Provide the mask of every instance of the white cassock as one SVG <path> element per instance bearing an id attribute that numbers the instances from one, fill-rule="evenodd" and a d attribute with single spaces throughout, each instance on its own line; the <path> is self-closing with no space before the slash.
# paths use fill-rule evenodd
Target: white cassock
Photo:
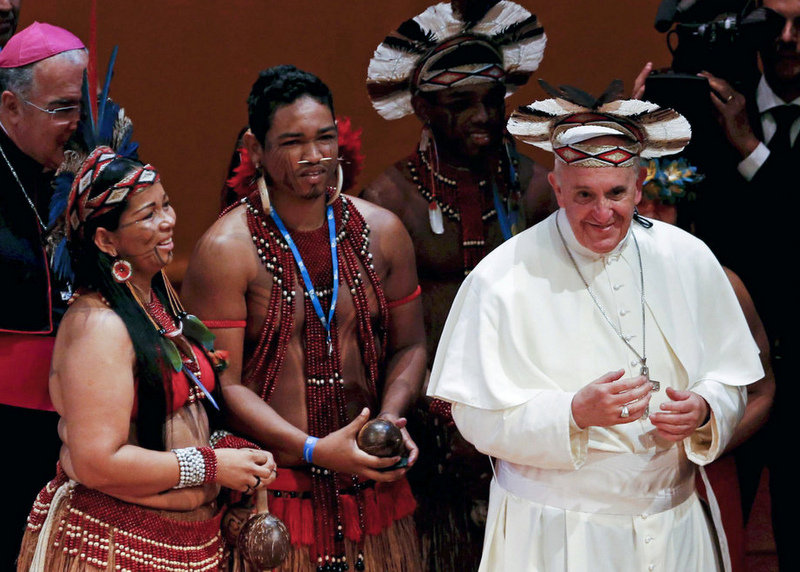
<path id="1" fill-rule="evenodd" d="M 726 275 L 706 245 L 681 229 L 656 221 L 650 230 L 633 221 L 628 235 L 613 252 L 601 256 L 579 245 L 562 210 L 491 252 L 464 281 L 450 311 L 432 369 L 428 394 L 453 403 L 453 416 L 462 435 L 480 451 L 498 459 L 492 484 L 481 571 L 714 571 L 721 566 L 716 542 L 694 488 L 695 467 L 713 461 L 723 450 L 745 409 L 745 385 L 764 377 L 757 348 Z M 651 379 L 661 381 L 661 389 L 650 397 L 651 412 L 667 399 L 665 388 L 689 389 L 703 396 L 711 408 L 710 421 L 681 443 L 661 439 L 648 419 L 610 427 L 580 429 L 571 417 L 571 399 L 579 389 L 609 371 L 625 368 L 625 377 L 639 376 L 640 362 L 604 318 L 567 255 L 556 228 L 556 218 L 575 260 L 609 318 L 641 355 L 643 333 Z M 641 251 L 645 296 L 645 332 L 642 328 L 640 274 L 636 243 Z"/>

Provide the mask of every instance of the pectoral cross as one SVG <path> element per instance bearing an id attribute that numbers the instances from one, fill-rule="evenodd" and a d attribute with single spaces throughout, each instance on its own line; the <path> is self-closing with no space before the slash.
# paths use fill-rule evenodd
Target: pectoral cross
<path id="1" fill-rule="evenodd" d="M 646 358 L 641 360 L 642 366 L 641 364 L 640 375 L 645 377 L 651 383 L 653 391 L 660 391 L 660 382 L 656 380 L 651 379 L 649 375 L 649 368 L 646 364 Z M 645 409 L 643 414 L 643 418 L 646 419 L 649 417 L 649 404 Z"/>
<path id="2" fill-rule="evenodd" d="M 656 380 L 651 379 L 649 375 L 649 367 L 644 363 L 646 359 L 642 361 L 642 365 L 640 371 L 640 375 L 644 376 L 651 383 L 653 387 L 653 391 L 660 391 L 660 382 Z"/>

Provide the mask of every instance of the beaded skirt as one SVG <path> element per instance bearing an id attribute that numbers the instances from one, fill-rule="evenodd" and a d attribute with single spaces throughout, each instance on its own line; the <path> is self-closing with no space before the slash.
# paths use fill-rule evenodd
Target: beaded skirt
<path id="1" fill-rule="evenodd" d="M 423 570 L 418 539 L 415 528 L 413 514 L 416 505 L 406 479 L 390 483 L 361 482 L 357 490 L 339 490 L 339 501 L 342 505 L 344 531 L 344 546 L 350 570 L 359 570 L 387 572 L 419 572 Z M 311 491 L 312 484 L 307 472 L 281 466 L 278 477 L 269 487 L 269 511 L 284 522 L 290 533 L 292 546 L 288 557 L 276 572 L 315 572 L 320 564 L 311 554 L 315 540 L 314 520 L 320 516 L 314 509 Z M 228 511 L 223 528 L 231 526 L 230 520 L 244 521 L 251 511 L 243 508 L 234 508 Z M 242 560 L 234 546 L 231 572 L 252 571 Z M 360 518 L 356 495 L 362 495 L 365 514 Z"/>
<path id="2" fill-rule="evenodd" d="M 157 511 L 119 500 L 69 480 L 59 467 L 58 474 L 39 494 L 30 513 L 17 565 L 17 571 L 40 570 L 48 572 L 99 571 L 210 571 L 223 569 L 225 545 L 220 529 L 221 511 L 209 519 L 191 521 L 192 513 L 175 513 L 176 519 L 169 518 L 167 511 Z"/>

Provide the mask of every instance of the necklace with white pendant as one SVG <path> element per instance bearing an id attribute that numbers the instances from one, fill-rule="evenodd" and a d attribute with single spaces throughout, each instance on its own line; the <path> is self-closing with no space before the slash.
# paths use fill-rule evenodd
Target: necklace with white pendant
<path id="1" fill-rule="evenodd" d="M 640 273 L 642 328 L 642 350 L 641 354 L 630 344 L 628 340 L 618 328 L 600 303 L 587 281 L 581 272 L 577 263 L 571 252 L 561 231 L 557 215 L 556 220 L 556 227 L 561 241 L 570 260 L 595 304 L 611 328 L 634 354 L 640 362 L 640 375 L 645 377 L 652 385 L 652 389 L 656 392 L 660 390 L 660 382 L 649 378 L 649 368 L 646 364 L 646 336 L 645 332 L 646 304 L 643 275 L 643 267 L 640 249 L 635 234 L 631 232 L 636 249 Z M 643 417 L 647 418 L 649 414 L 649 404 L 645 409 Z"/>

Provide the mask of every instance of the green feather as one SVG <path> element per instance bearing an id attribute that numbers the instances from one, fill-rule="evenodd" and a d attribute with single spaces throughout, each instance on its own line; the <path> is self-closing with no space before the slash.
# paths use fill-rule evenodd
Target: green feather
<path id="1" fill-rule="evenodd" d="M 162 337 L 161 339 L 162 345 L 162 349 L 167 360 L 176 372 L 180 372 L 183 368 L 183 364 L 181 356 L 176 346 L 172 341 Z"/>
<path id="2" fill-rule="evenodd" d="M 208 351 L 214 351 L 213 343 L 215 339 L 215 335 L 205 326 L 199 318 L 191 314 L 187 314 L 182 319 L 184 334 L 202 345 Z"/>

